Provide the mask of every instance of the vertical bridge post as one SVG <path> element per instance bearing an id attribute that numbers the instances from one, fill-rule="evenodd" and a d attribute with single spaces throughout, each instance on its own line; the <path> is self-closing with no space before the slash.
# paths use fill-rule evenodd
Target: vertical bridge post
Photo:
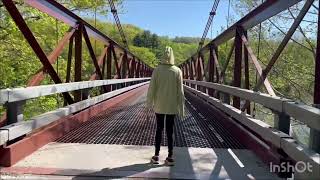
<path id="1" fill-rule="evenodd" d="M 25 101 L 19 101 L 15 102 L 10 102 L 6 104 L 7 114 L 7 125 L 22 121 L 23 121 L 23 106 L 25 103 Z"/>
<path id="2" fill-rule="evenodd" d="M 186 75 L 186 79 L 189 79 L 189 71 L 190 73 L 189 69 L 189 65 L 187 61 L 184 65 L 185 67 Z M 185 84 L 188 86 L 189 86 L 189 83 L 186 82 Z"/>
<path id="3" fill-rule="evenodd" d="M 233 86 L 236 87 L 241 87 L 241 75 L 242 53 L 242 42 L 241 37 L 239 32 L 241 32 L 243 28 L 238 26 L 236 29 L 235 42 L 235 56 L 233 80 Z M 240 109 L 240 98 L 234 96 L 233 99 L 233 106 L 239 109 Z"/>
<path id="4" fill-rule="evenodd" d="M 194 80 L 194 76 L 196 75 L 195 72 L 195 66 L 194 57 L 191 57 L 190 62 L 190 68 L 191 66 L 190 71 L 191 77 L 190 75 L 191 80 Z M 191 88 L 195 88 L 195 85 L 193 84 L 191 84 Z"/>
<path id="5" fill-rule="evenodd" d="M 247 48 L 244 47 L 244 64 L 245 80 L 245 89 L 248 89 L 249 91 L 250 87 L 249 72 L 249 59 L 248 52 Z M 247 114 L 251 114 L 251 110 L 250 103 L 248 103 L 248 106 L 246 110 L 247 110 Z M 244 31 L 244 34 L 247 39 L 248 39 L 247 31 Z"/>
<path id="6" fill-rule="evenodd" d="M 215 70 L 214 56 L 213 54 L 214 52 L 213 45 L 210 45 L 209 49 L 209 53 L 208 68 L 208 81 L 211 82 L 215 82 L 214 78 Z M 214 96 L 215 90 L 210 88 L 208 91 L 208 93 L 210 96 Z"/>
<path id="7" fill-rule="evenodd" d="M 290 116 L 289 116 L 286 114 L 282 112 L 281 113 L 277 112 L 275 112 L 274 119 L 274 128 L 275 128 L 289 135 L 290 133 Z"/>
<path id="8" fill-rule="evenodd" d="M 320 108 L 320 12 L 318 12 L 318 20 L 317 39 L 316 55 L 315 64 L 315 73 L 314 92 L 314 105 L 315 107 Z M 310 131 L 310 135 L 309 144 L 310 148 L 317 152 L 318 153 L 320 153 L 320 131 L 311 128 Z M 320 6 L 320 2 L 319 0 L 319 4 Z"/>
<path id="9" fill-rule="evenodd" d="M 82 80 L 82 43 L 82 37 L 83 25 L 82 23 L 78 23 L 78 28 L 75 32 L 75 62 L 74 67 L 75 65 L 74 72 L 74 82 L 78 82 Z M 78 90 L 74 92 L 74 93 L 75 102 L 78 102 L 82 100 L 82 91 L 80 90 Z"/>

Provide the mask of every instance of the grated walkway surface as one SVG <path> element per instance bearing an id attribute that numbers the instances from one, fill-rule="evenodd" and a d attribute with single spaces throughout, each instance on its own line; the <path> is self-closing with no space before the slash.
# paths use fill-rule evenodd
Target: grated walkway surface
<path id="1" fill-rule="evenodd" d="M 146 92 L 139 96 L 132 98 L 125 102 L 122 102 L 102 113 L 92 118 L 88 121 L 84 123 L 78 128 L 68 133 L 56 141 L 64 144 L 65 143 L 107 144 L 134 145 L 145 145 L 149 146 L 154 145 L 154 139 L 156 126 L 156 122 L 154 112 L 145 106 L 146 96 Z M 218 116 L 214 112 L 210 112 L 206 107 L 206 106 L 194 98 L 186 96 L 186 115 L 183 120 L 176 118 L 175 123 L 174 135 L 175 139 L 175 146 L 180 147 L 222 148 L 243 149 L 243 145 L 235 138 L 217 121 Z M 162 145 L 166 146 L 167 144 L 165 133 L 163 133 L 163 141 Z"/>

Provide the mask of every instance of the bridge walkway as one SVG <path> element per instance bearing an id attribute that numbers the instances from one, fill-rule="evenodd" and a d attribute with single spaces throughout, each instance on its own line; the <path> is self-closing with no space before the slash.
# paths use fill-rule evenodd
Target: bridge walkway
<path id="1" fill-rule="evenodd" d="M 153 141 L 155 134 L 155 116 L 152 110 L 145 106 L 147 85 L 134 90 L 135 94 L 105 111 L 93 117 L 88 121 L 53 142 L 46 145 L 12 167 L 2 169 L 2 171 L 19 177 L 73 179 L 102 179 L 107 177 L 156 178 L 201 179 L 218 179 L 222 178 L 241 179 L 277 179 L 276 175 L 269 172 L 269 168 L 252 152 L 244 147 L 241 143 L 220 121 L 222 117 L 215 113 L 200 101 L 186 94 L 186 115 L 184 119 L 176 118 L 174 131 L 175 145 L 174 153 L 177 165 L 170 167 L 165 166 L 162 162 L 158 165 L 150 165 L 149 160 L 154 152 Z M 166 139 L 164 135 L 164 140 L 161 148 L 160 157 L 163 162 L 167 154 Z"/>

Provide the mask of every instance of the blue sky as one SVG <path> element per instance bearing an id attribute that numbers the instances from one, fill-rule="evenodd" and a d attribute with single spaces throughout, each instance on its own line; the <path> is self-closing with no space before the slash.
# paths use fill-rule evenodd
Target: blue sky
<path id="1" fill-rule="evenodd" d="M 167 36 L 171 37 L 180 36 L 201 37 L 212 7 L 214 0 L 124 0 L 123 5 L 123 13 L 119 14 L 119 17 L 122 24 L 132 24 L 162 36 Z M 217 10 L 217 14 L 214 19 L 212 32 L 214 38 L 217 33 L 221 31 L 221 26 L 226 27 L 227 23 L 228 5 L 228 0 L 221 0 Z M 230 11 L 230 15 L 236 15 L 231 6 Z M 108 21 L 113 21 L 112 15 L 108 15 Z M 206 37 L 211 38 L 211 30 Z"/>

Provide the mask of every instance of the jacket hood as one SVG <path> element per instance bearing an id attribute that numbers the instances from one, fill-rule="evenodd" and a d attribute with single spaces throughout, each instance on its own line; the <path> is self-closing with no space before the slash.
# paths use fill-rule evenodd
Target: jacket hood
<path id="1" fill-rule="evenodd" d="M 166 46 L 165 52 L 163 58 L 161 60 L 161 64 L 167 64 L 174 65 L 174 56 L 172 48 L 168 46 Z"/>

